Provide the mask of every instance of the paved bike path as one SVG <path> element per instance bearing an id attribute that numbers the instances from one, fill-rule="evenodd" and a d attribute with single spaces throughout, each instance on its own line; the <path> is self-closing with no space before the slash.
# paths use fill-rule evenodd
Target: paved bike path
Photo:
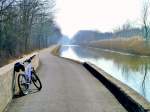
<path id="1" fill-rule="evenodd" d="M 43 86 L 42 90 L 39 92 L 34 92 L 33 87 L 32 89 L 31 94 L 30 94 L 26 96 L 14 99 L 9 106 L 7 110 L 7 112 L 126 112 L 126 111 L 122 106 L 108 90 L 96 79 L 81 65 L 70 61 L 53 56 L 52 56 L 48 50 L 43 50 L 44 51 L 41 51 L 39 57 L 40 55 L 41 64 L 39 70 L 39 76 L 42 82 Z"/>

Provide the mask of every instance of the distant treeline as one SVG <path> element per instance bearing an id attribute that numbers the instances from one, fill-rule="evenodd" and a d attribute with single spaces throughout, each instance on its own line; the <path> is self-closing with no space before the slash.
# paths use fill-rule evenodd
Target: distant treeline
<path id="1" fill-rule="evenodd" d="M 112 34 L 112 38 L 118 38 L 116 37 L 126 38 L 131 37 L 138 36 L 142 37 L 143 33 L 143 29 L 137 28 L 132 28 L 130 29 L 125 29 L 119 30 L 113 33 Z"/>
<path id="2" fill-rule="evenodd" d="M 124 38 L 128 38 L 136 36 L 142 37 L 143 33 L 142 34 L 143 30 L 144 29 L 136 28 L 131 28 L 129 29 L 120 29 L 116 31 L 112 32 L 110 32 L 102 33 L 98 31 L 84 30 L 79 31 L 74 37 L 72 41 L 73 44 L 90 43 L 88 42 L 97 41 L 103 39 L 110 39 L 119 37 Z"/>
<path id="3" fill-rule="evenodd" d="M 59 28 L 57 26 L 54 21 L 54 10 L 55 2 L 52 0 L 0 0 L 0 66 L 4 62 L 13 57 L 17 57 L 25 53 L 27 53 L 37 49 L 40 49 L 48 46 L 53 43 L 57 42 L 61 36 L 61 32 Z"/>

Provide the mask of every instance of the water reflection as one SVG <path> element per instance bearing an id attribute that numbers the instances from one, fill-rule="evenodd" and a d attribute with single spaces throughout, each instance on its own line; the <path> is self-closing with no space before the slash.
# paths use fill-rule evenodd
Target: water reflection
<path id="1" fill-rule="evenodd" d="M 150 101 L 150 61 L 150 57 L 143 57 L 132 55 L 123 54 L 104 50 L 95 48 L 88 48 L 90 47 L 85 48 L 77 46 L 65 46 L 60 49 L 60 54 L 61 56 L 71 58 L 77 60 L 83 61 L 87 61 L 92 63 L 98 66 L 110 74 L 114 77 L 118 79 L 129 86 L 135 90 L 143 96 L 149 101 Z"/>

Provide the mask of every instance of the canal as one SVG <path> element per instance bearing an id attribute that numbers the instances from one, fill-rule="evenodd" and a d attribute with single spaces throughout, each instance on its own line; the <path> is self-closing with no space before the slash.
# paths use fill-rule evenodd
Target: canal
<path id="1" fill-rule="evenodd" d="M 136 91 L 146 99 L 150 102 L 150 57 L 139 56 L 135 55 L 128 54 L 116 52 L 111 51 L 98 48 L 87 47 L 75 46 L 62 46 L 60 49 L 59 54 L 60 52 L 60 56 L 69 58 L 77 60 L 84 62 L 90 62 L 94 64 L 104 70 L 115 78 L 119 80 L 130 87 Z"/>

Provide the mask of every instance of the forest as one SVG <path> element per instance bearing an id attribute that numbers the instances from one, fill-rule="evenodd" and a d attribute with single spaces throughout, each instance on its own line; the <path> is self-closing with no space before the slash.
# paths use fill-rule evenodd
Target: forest
<path id="1" fill-rule="evenodd" d="M 12 59 L 20 56 L 24 54 L 29 53 L 35 50 L 44 48 L 55 42 L 60 38 L 61 34 L 61 32 L 59 28 L 56 24 L 54 20 L 55 6 L 55 1 L 51 0 L 0 0 L 0 65 L 2 65 L 7 62 L 8 62 L 9 59 Z M 51 40 L 52 37 L 53 42 L 49 40 Z"/>

